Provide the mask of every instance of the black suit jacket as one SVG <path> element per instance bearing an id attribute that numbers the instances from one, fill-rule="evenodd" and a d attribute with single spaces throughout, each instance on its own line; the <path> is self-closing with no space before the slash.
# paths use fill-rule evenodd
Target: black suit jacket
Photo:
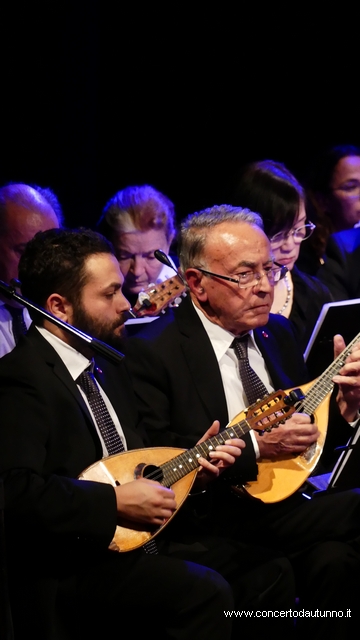
<path id="1" fill-rule="evenodd" d="M 126 363 L 131 376 L 143 427 L 146 431 L 152 444 L 158 446 L 175 446 L 189 448 L 201 437 L 215 419 L 219 420 L 222 428 L 235 416 L 228 416 L 225 394 L 219 368 L 212 345 L 188 296 L 176 310 L 168 310 L 166 315 L 147 326 L 143 331 L 129 339 L 126 351 Z M 274 388 L 285 390 L 307 382 L 308 376 L 299 345 L 289 321 L 281 316 L 271 314 L 267 325 L 254 331 L 255 340 L 262 354 Z M 326 449 L 322 458 L 327 467 L 335 461 L 333 453 L 335 447 L 345 443 L 353 431 L 340 415 L 333 396 Z M 227 475 L 235 474 L 242 479 L 252 480 L 256 477 L 257 467 L 251 438 L 247 434 L 245 441 L 247 445 L 235 466 L 228 471 Z"/>
<path id="2" fill-rule="evenodd" d="M 131 374 L 143 426 L 146 430 L 153 445 L 166 446 L 191 447 L 201 437 L 215 419 L 219 419 L 222 429 L 235 416 L 228 416 L 225 395 L 219 368 L 213 348 L 200 320 L 192 305 L 190 298 L 186 298 L 177 310 L 169 310 L 165 316 L 154 322 L 136 336 L 130 338 L 126 350 L 126 362 Z M 264 359 L 275 389 L 288 389 L 307 380 L 307 373 L 290 324 L 287 320 L 279 316 L 271 316 L 268 325 L 255 331 L 255 338 Z M 251 438 L 246 436 L 247 446 L 240 459 L 239 468 L 248 479 L 256 477 L 257 470 Z"/>
<path id="3" fill-rule="evenodd" d="M 300 271 L 295 265 L 291 273 L 294 287 L 294 294 L 293 303 L 289 319 L 293 326 L 302 352 L 304 353 L 314 328 L 324 304 L 331 302 L 333 298 L 328 288 L 316 278 Z"/>
<path id="4" fill-rule="evenodd" d="M 318 272 L 319 279 L 327 285 L 331 292 L 335 300 L 344 300 L 358 298 L 360 297 L 360 228 L 356 228 L 333 234 L 329 239 L 326 251 L 325 262 Z"/>
<path id="5" fill-rule="evenodd" d="M 19 597 L 18 588 L 26 591 L 27 600 L 33 597 L 33 604 L 49 614 L 50 621 L 60 578 L 73 575 L 81 562 L 93 562 L 96 553 L 103 553 L 112 539 L 116 524 L 116 502 L 114 490 L 110 485 L 78 480 L 77 476 L 88 466 L 102 457 L 101 445 L 89 413 L 78 389 L 60 358 L 48 343 L 33 326 L 29 333 L 14 350 L 0 361 L 0 388 L 1 410 L 0 443 L 0 471 L 5 487 L 5 511 L 10 578 L 16 593 L 15 605 Z M 143 447 L 143 441 L 136 431 L 137 413 L 127 375 L 122 364 L 116 365 L 96 359 L 102 371 L 101 383 L 119 417 L 129 448 Z"/>

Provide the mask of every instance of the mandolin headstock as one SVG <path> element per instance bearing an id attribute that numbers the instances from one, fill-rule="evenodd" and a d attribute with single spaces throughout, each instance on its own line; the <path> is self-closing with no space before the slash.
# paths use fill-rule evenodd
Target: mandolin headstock
<path id="1" fill-rule="evenodd" d="M 246 411 L 246 420 L 251 429 L 255 430 L 261 435 L 265 432 L 284 423 L 296 409 L 296 404 L 305 397 L 300 389 L 295 389 L 289 393 L 279 390 L 266 396 L 249 407 Z"/>
<path id="2" fill-rule="evenodd" d="M 178 305 L 181 301 L 181 298 L 184 294 L 186 290 L 185 286 L 177 275 L 174 276 L 156 285 L 151 285 L 145 290 L 139 293 L 138 299 L 132 310 L 138 318 L 149 316 L 157 316 L 169 306 L 174 304 Z"/>

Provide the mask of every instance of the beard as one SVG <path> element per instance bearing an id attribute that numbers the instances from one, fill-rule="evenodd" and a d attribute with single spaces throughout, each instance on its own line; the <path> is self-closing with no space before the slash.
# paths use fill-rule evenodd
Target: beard
<path id="1" fill-rule="evenodd" d="M 87 334 L 109 345 L 118 350 L 122 350 L 126 341 L 126 328 L 124 324 L 127 318 L 123 314 L 117 318 L 117 320 L 113 322 L 101 322 L 99 319 L 88 314 L 80 304 L 73 309 L 72 324 L 77 328 Z"/>

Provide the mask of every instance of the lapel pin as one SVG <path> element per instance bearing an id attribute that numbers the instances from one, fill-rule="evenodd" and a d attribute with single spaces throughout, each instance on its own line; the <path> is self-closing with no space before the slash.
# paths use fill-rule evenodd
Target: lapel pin
<path id="1" fill-rule="evenodd" d="M 269 337 L 267 333 L 264 331 L 262 331 L 262 335 L 264 338 L 268 338 Z"/>

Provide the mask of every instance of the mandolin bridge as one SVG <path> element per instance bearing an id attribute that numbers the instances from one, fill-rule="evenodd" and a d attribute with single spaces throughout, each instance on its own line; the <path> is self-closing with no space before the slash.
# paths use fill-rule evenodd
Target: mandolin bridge
<path id="1" fill-rule="evenodd" d="M 310 463 L 312 460 L 316 452 L 317 444 L 318 443 L 314 442 L 300 455 L 301 459 L 302 457 L 306 463 Z"/>

